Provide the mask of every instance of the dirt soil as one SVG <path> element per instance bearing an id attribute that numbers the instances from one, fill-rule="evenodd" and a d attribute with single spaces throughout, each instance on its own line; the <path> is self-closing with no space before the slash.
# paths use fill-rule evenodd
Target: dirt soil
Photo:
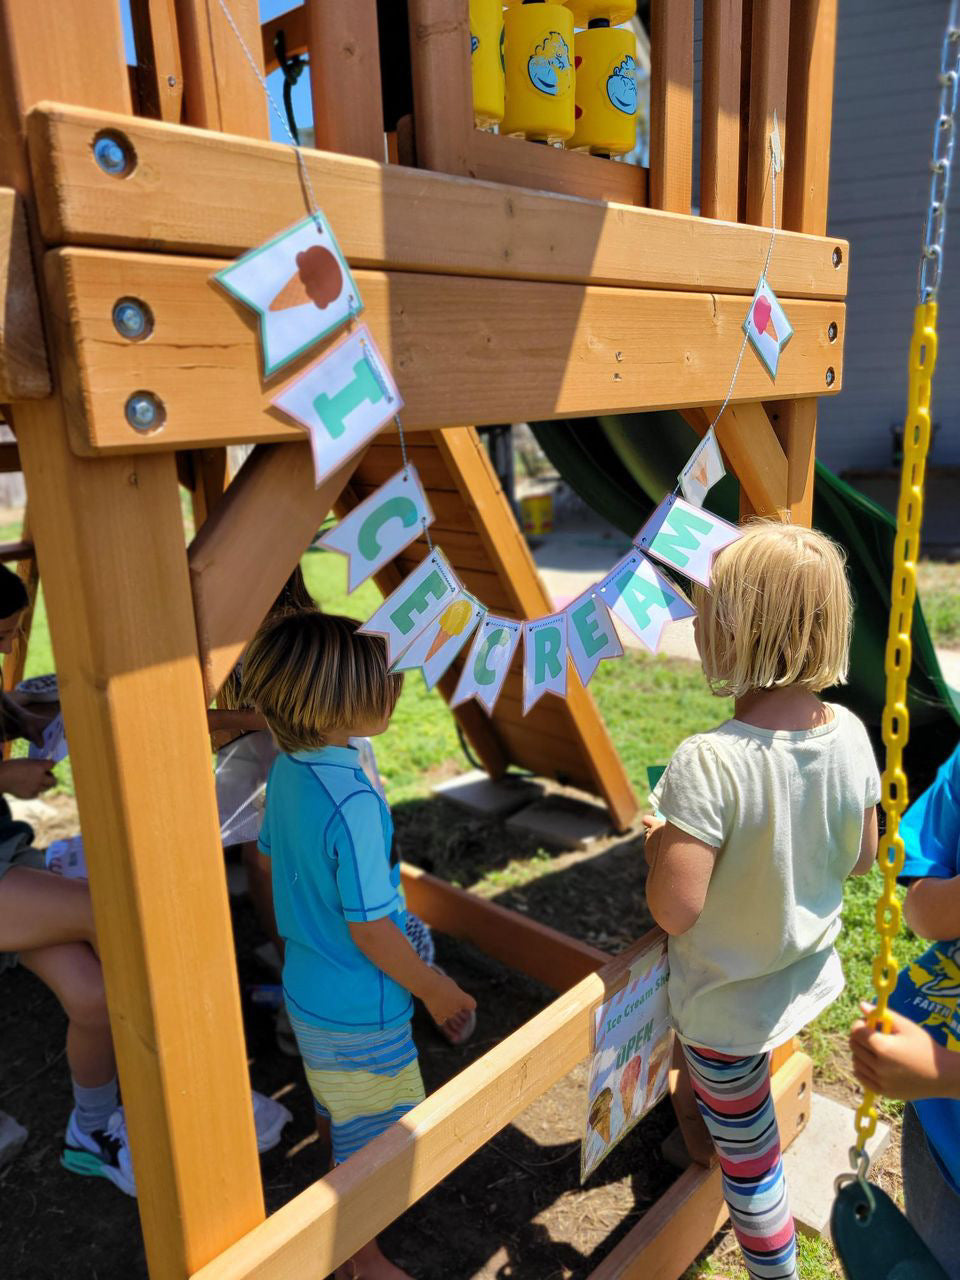
<path id="1" fill-rule="evenodd" d="M 383 1234 L 387 1254 L 419 1280 L 584 1280 L 677 1176 L 659 1148 L 675 1125 L 669 1101 L 654 1110 L 581 1188 L 579 1182 L 579 1142 L 584 1119 L 585 1071 L 583 1064 L 540 1099 Z M 5 975 L 0 1012 L 0 1104 L 31 1131 L 22 1155 L 0 1172 L 3 1280 L 135 1280 L 146 1275 L 136 1205 L 103 1180 L 83 1180 L 60 1169 L 59 1154 L 71 1098 L 63 1051 L 64 1019 L 54 998 L 29 974 L 20 968 Z M 507 863 L 536 854 L 536 844 L 507 832 L 500 823 L 475 820 L 444 800 L 401 805 L 396 812 L 398 838 L 407 859 L 466 886 L 488 874 L 486 891 L 504 904 L 614 952 L 649 926 L 638 871 L 637 842 L 612 838 L 586 853 L 568 853 L 519 870 Z M 420 1010 L 414 1026 L 428 1092 L 449 1078 L 551 1002 L 552 993 L 466 946 L 438 936 L 438 960 L 479 1001 L 478 1033 L 462 1050 L 446 1045 Z M 261 1159 L 268 1211 L 274 1211 L 319 1175 L 310 1096 L 298 1061 L 277 1048 L 272 1013 L 244 998 L 244 1009 L 253 1087 L 282 1099 L 294 1114 L 280 1145 Z M 254 951 L 264 941 L 243 895 L 231 897 L 242 988 L 274 980 Z M 59 795 L 52 802 L 54 813 L 38 824 L 38 844 L 78 829 L 72 800 Z M 732 1237 L 719 1236 L 711 1248 L 715 1265 L 737 1259 Z M 886 1187 L 896 1192 L 897 1153 L 884 1160 Z M 849 1101 L 854 1091 L 842 1082 L 829 1090 Z"/>

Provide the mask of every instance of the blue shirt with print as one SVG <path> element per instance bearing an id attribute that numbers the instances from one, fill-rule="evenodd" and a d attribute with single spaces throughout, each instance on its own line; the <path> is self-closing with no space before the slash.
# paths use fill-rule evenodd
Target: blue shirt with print
<path id="1" fill-rule="evenodd" d="M 960 874 L 960 746 L 940 769 L 934 784 L 905 812 L 899 828 L 907 852 L 900 883 L 922 878 L 950 879 Z M 901 972 L 890 1006 L 922 1027 L 939 1043 L 957 1052 L 960 1045 L 960 939 L 937 942 Z M 923 1099 L 914 1103 L 933 1153 L 952 1188 L 960 1194 L 960 1101 L 949 1099 Z"/>
<path id="2" fill-rule="evenodd" d="M 390 918 L 402 932 L 406 915 L 399 870 L 390 860 L 393 826 L 388 807 L 365 777 L 355 748 L 329 747 L 277 756 L 268 779 L 265 814 L 258 847 L 271 858 L 277 932 L 285 939 L 283 987 L 291 1012 L 300 1019 L 329 1030 L 351 1032 L 389 1028 L 407 1022 L 413 1014 L 411 994 L 373 964 L 354 943 L 349 924 Z"/>

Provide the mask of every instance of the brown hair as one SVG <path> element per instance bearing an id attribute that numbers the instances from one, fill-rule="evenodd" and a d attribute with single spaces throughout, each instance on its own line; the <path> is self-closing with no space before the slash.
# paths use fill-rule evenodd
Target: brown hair
<path id="1" fill-rule="evenodd" d="M 241 697 L 264 716 L 280 749 L 288 753 L 325 746 L 330 731 L 353 728 L 364 721 L 390 718 L 402 688 L 403 676 L 389 672 L 384 638 L 360 632 L 357 620 L 312 610 L 282 614 L 268 621 L 250 644 L 245 656 Z"/>
<path id="2" fill-rule="evenodd" d="M 289 612 L 299 610 L 315 610 L 317 606 L 306 585 L 300 565 L 298 564 L 285 583 L 269 610 L 265 621 Z M 217 707 L 223 710 L 250 710 L 249 704 L 244 702 L 241 691 L 241 663 L 229 675 L 217 695 Z"/>
<path id="3" fill-rule="evenodd" d="M 694 587 L 693 598 L 698 611 L 701 660 L 706 677 L 716 694 L 739 697 L 753 690 L 793 685 L 816 692 L 846 680 L 852 624 L 852 604 L 842 550 L 827 537 L 812 529 L 758 519 L 745 525 L 742 538 L 719 551 L 713 562 L 710 588 Z"/>

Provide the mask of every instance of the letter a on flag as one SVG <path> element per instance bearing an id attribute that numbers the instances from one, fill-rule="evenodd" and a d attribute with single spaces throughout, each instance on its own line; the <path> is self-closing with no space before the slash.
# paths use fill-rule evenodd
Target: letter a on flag
<path id="1" fill-rule="evenodd" d="M 366 326 L 361 326 L 328 352 L 272 401 L 273 405 L 309 431 L 313 456 L 316 485 L 361 449 L 380 428 L 401 410 L 402 401 L 391 375 Z"/>
<path id="2" fill-rule="evenodd" d="M 442 552 L 438 548 L 388 597 L 360 630 L 369 634 L 380 634 L 386 638 L 388 665 L 393 665 L 425 628 L 429 626 L 460 593 L 461 586 Z"/>
<path id="3" fill-rule="evenodd" d="M 319 540 L 323 547 L 346 555 L 348 562 L 348 593 L 352 591 L 391 560 L 395 558 L 433 522 L 434 516 L 414 466 L 409 466 L 384 484 L 372 495 L 361 503 Z"/>
<path id="4" fill-rule="evenodd" d="M 491 714 L 497 701 L 521 636 L 522 626 L 520 622 L 488 614 L 476 633 L 453 698 L 448 705 L 455 707 L 473 697 Z"/>
<path id="5" fill-rule="evenodd" d="M 738 528 L 702 509 L 670 494 L 658 507 L 634 539 L 637 548 L 705 586 L 709 586 L 711 565 L 714 553 L 743 536 Z"/>

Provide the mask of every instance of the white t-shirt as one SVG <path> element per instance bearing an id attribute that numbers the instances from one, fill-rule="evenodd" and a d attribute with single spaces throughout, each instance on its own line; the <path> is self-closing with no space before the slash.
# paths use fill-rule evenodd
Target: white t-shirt
<path id="1" fill-rule="evenodd" d="M 833 720 L 812 730 L 774 731 L 732 720 L 681 743 L 651 798 L 656 810 L 680 829 L 718 850 L 701 917 L 686 933 L 669 939 L 671 1017 L 680 1035 L 693 1044 L 741 1055 L 764 1051 L 786 1041 L 839 995 L 845 982 L 834 944 L 841 926 L 842 886 L 859 857 L 865 810 L 880 799 L 880 778 L 866 730 L 854 713 L 832 703 Z"/>

